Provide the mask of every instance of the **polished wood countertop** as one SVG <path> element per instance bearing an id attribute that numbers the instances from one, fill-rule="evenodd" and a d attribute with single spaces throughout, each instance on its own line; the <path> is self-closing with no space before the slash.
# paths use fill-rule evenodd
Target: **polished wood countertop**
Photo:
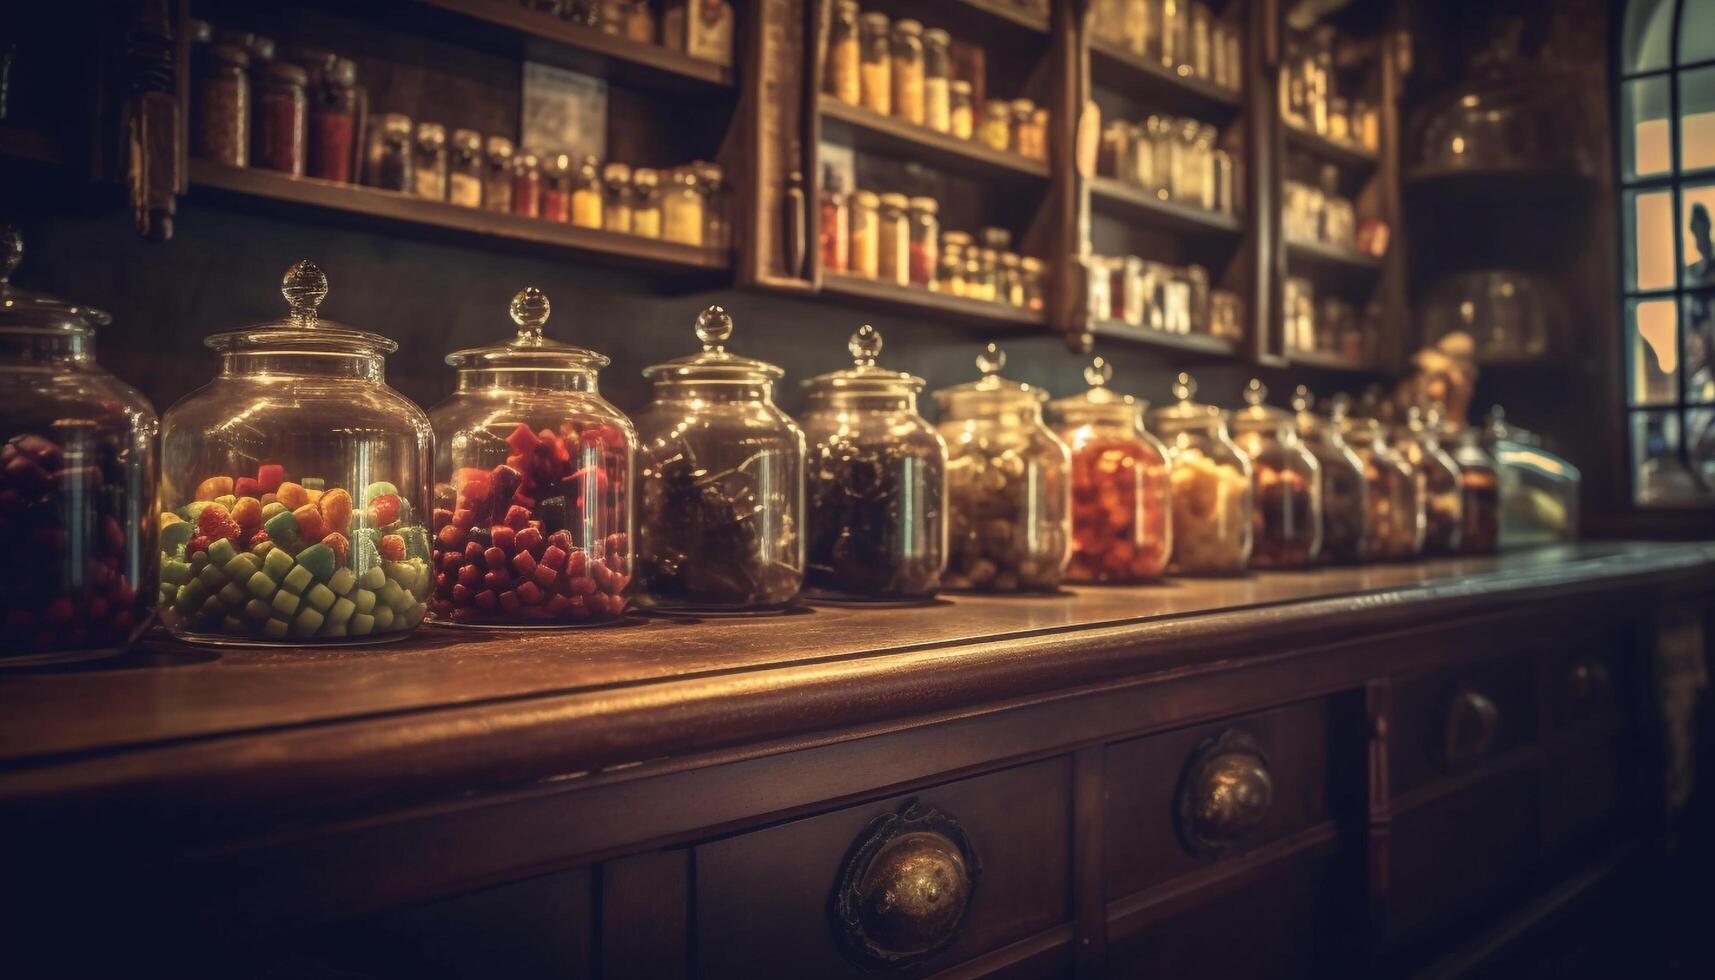
<path id="1" fill-rule="evenodd" d="M 899 608 L 815 607 L 783 616 L 692 621 L 654 618 L 616 627 L 563 631 L 512 631 L 429 628 L 394 644 L 332 649 L 199 648 L 159 639 L 118 660 L 78 667 L 0 671 L 0 808 L 28 802 L 40 815 L 120 801 L 142 817 L 192 824 L 266 811 L 270 820 L 575 778 L 663 759 L 769 742 L 779 749 L 833 728 L 882 730 L 923 714 L 967 711 L 1127 677 L 1236 665 L 1305 647 L 1584 594 L 1597 595 L 1708 580 L 1715 567 L 1712 544 L 1587 543 L 1478 558 L 1172 582 L 1146 587 L 1075 588 L 1041 597 L 952 597 L 930 605 Z"/>

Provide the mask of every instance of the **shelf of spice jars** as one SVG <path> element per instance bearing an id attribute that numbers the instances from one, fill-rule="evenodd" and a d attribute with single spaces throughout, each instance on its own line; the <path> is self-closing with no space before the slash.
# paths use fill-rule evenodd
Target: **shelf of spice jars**
<path id="1" fill-rule="evenodd" d="M 1092 208 L 1130 220 L 1142 225 L 1169 231 L 1237 238 L 1242 233 L 1243 225 L 1239 216 L 1225 212 L 1189 206 L 1161 199 L 1156 193 L 1109 177 L 1092 177 L 1089 182 Z"/>
<path id="2" fill-rule="evenodd" d="M 962 138 L 844 102 L 824 93 L 818 100 L 823 122 L 823 137 L 833 142 L 851 145 L 856 149 L 897 157 L 956 174 L 1000 180 L 1046 182 L 1051 175 L 1047 162 L 1009 151 L 998 150 L 978 140 Z"/>
<path id="3" fill-rule="evenodd" d="M 1047 321 L 1044 313 L 1004 303 L 951 295 L 917 286 L 909 286 L 841 273 L 823 271 L 822 292 L 874 307 L 959 320 L 989 326 L 1012 327 L 1022 329 L 1045 326 Z"/>
<path id="4" fill-rule="evenodd" d="M 1214 116 L 1231 117 L 1239 112 L 1243 104 L 1242 92 L 1190 74 L 1183 65 L 1178 69 L 1167 67 L 1157 58 L 1136 53 L 1103 40 L 1093 38 L 1089 46 L 1092 78 L 1096 85 L 1125 92 L 1132 97 L 1159 103 L 1162 108 L 1204 117 Z"/>
<path id="5" fill-rule="evenodd" d="M 1239 341 L 1202 332 L 1176 333 L 1133 325 L 1122 320 L 1103 319 L 1091 322 L 1091 332 L 1097 337 L 1160 348 L 1211 359 L 1236 358 L 1239 353 Z"/>
<path id="6" fill-rule="evenodd" d="M 620 265 L 720 271 L 730 268 L 730 256 L 720 250 L 462 206 L 364 186 L 291 175 L 258 168 L 240 168 L 194 159 L 190 168 L 192 189 L 214 197 L 291 210 L 309 209 L 386 225 L 395 228 L 452 234 L 486 242 L 508 242 L 599 257 Z"/>
<path id="7" fill-rule="evenodd" d="M 1288 271 L 1297 274 L 1318 272 L 1347 276 L 1369 277 L 1379 274 L 1384 265 L 1384 259 L 1353 249 L 1321 242 L 1298 239 L 1284 239 Z"/>
<path id="8" fill-rule="evenodd" d="M 1312 130 L 1289 122 L 1283 125 L 1286 141 L 1291 146 L 1325 161 L 1358 169 L 1373 169 L 1380 164 L 1379 154 L 1355 142 L 1333 140 Z"/>

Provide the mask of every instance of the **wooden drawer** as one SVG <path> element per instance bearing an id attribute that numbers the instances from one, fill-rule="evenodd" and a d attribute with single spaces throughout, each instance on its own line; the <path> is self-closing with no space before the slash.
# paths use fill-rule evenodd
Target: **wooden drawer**
<path id="1" fill-rule="evenodd" d="M 1394 687 L 1389 756 L 1390 792 L 1396 798 L 1537 741 L 1538 724 L 1535 667 L 1530 656 L 1507 656 L 1471 662 L 1431 674 L 1401 680 Z"/>
<path id="2" fill-rule="evenodd" d="M 1605 633 L 1600 639 L 1581 643 L 1571 649 L 1555 649 L 1542 654 L 1542 696 L 1550 731 L 1561 731 L 1591 724 L 1610 724 L 1627 713 L 1627 694 L 1629 682 L 1623 637 Z"/>
<path id="3" fill-rule="evenodd" d="M 1258 713 L 1116 743 L 1107 748 L 1103 776 L 1107 788 L 1105 813 L 1106 897 L 1112 901 L 1207 866 L 1213 860 L 1273 842 L 1330 820 L 1336 811 L 1335 797 L 1356 790 L 1363 743 L 1354 730 L 1356 703 L 1354 698 L 1326 698 L 1287 705 Z M 1261 815 L 1238 815 L 1247 828 L 1232 833 L 1199 833 L 1184 808 L 1197 805 L 1192 770 L 1215 754 L 1230 750 L 1242 757 L 1250 749 L 1260 752 L 1272 797 Z"/>
<path id="4" fill-rule="evenodd" d="M 941 823 L 912 825 L 941 834 L 941 846 L 962 832 L 977 870 L 962 921 L 945 947 L 892 966 L 916 964 L 915 972 L 953 965 L 1068 922 L 1070 914 L 1070 759 L 1056 758 L 868 803 L 697 846 L 695 850 L 695 972 L 699 977 L 866 977 L 888 967 L 856 953 L 836 934 L 834 908 L 847 865 L 881 868 L 896 851 L 864 851 L 862 846 L 891 815 L 910 819 L 937 814 L 957 823 L 956 831 Z M 902 913 L 885 919 L 879 899 L 866 909 L 877 916 L 855 915 L 881 947 L 911 947 Z M 941 909 L 953 881 L 943 874 L 914 889 L 921 909 L 925 895 Z M 908 854 L 893 866 L 901 875 L 922 874 L 930 857 Z M 896 913 L 909 902 L 893 903 Z"/>
<path id="5" fill-rule="evenodd" d="M 1573 732 L 1550 743 L 1543 757 L 1544 779 L 1543 833 L 1545 850 L 1554 852 L 1588 839 L 1611 822 L 1626 803 L 1627 778 L 1622 760 L 1626 734 L 1615 726 L 1594 726 Z"/>

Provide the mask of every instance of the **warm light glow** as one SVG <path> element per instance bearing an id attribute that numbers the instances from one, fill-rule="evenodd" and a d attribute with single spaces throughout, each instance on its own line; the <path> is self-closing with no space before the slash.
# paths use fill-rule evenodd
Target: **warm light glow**
<path id="1" fill-rule="evenodd" d="M 1699 112 L 1684 115 L 1681 120 L 1681 149 L 1682 169 L 1689 170 L 1711 167 L 1715 167 L 1715 112 Z"/>
<path id="2" fill-rule="evenodd" d="M 1715 220 L 1715 184 L 1698 187 L 1681 187 L 1681 204 L 1683 219 L 1679 224 L 1683 240 L 1682 262 L 1689 267 L 1702 260 L 1708 259 L 1710 264 L 1715 264 L 1715 255 L 1706 255 L 1702 249 L 1712 243 L 1706 240 L 1701 247 L 1691 231 L 1691 216 L 1696 205 L 1701 204 L 1708 212 L 1712 220 Z M 1713 274 L 1705 272 L 1703 283 L 1687 282 L 1688 286 L 1708 285 Z"/>
<path id="3" fill-rule="evenodd" d="M 1653 404 L 1673 401 L 1676 395 L 1674 373 L 1679 365 L 1676 302 L 1670 299 L 1639 302 L 1634 309 L 1636 339 L 1633 343 L 1631 397 L 1633 404 Z"/>
<path id="4" fill-rule="evenodd" d="M 1674 222 L 1671 207 L 1671 196 L 1666 192 L 1639 193 L 1635 200 L 1635 228 L 1634 251 L 1636 266 L 1636 288 L 1644 290 L 1668 288 L 1676 284 L 1672 239 Z"/>
<path id="5" fill-rule="evenodd" d="M 1667 118 L 1640 121 L 1635 125 L 1633 170 L 1636 175 L 1645 176 L 1667 172 L 1671 167 L 1670 134 Z"/>

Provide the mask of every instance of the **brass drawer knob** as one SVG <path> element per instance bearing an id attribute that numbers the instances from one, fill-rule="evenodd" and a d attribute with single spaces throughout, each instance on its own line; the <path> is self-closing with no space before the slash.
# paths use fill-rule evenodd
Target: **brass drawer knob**
<path id="1" fill-rule="evenodd" d="M 831 911 L 836 939 L 847 957 L 862 966 L 902 966 L 934 955 L 952 943 L 967 912 L 981 868 L 964 830 L 951 818 L 912 799 L 897 813 L 884 814 L 873 821 L 849 851 L 835 886 Z"/>
<path id="2" fill-rule="evenodd" d="M 1230 729 L 1200 745 L 1188 761 L 1181 778 L 1177 799 L 1178 832 L 1183 843 L 1192 854 L 1211 859 L 1243 843 L 1262 823 L 1272 805 L 1273 787 L 1267 759 L 1255 739 L 1240 730 Z"/>
<path id="3" fill-rule="evenodd" d="M 1500 731 L 1501 719 L 1500 710 L 1493 700 L 1478 691 L 1468 688 L 1460 688 L 1453 696 L 1447 715 L 1444 737 L 1444 755 L 1449 768 L 1460 768 L 1485 758 L 1493 748 Z"/>
<path id="4" fill-rule="evenodd" d="M 1582 656 L 1573 661 L 1568 670 L 1566 680 L 1568 701 L 1573 717 L 1583 717 L 1592 714 L 1611 697 L 1612 681 L 1606 665 L 1594 657 Z"/>

